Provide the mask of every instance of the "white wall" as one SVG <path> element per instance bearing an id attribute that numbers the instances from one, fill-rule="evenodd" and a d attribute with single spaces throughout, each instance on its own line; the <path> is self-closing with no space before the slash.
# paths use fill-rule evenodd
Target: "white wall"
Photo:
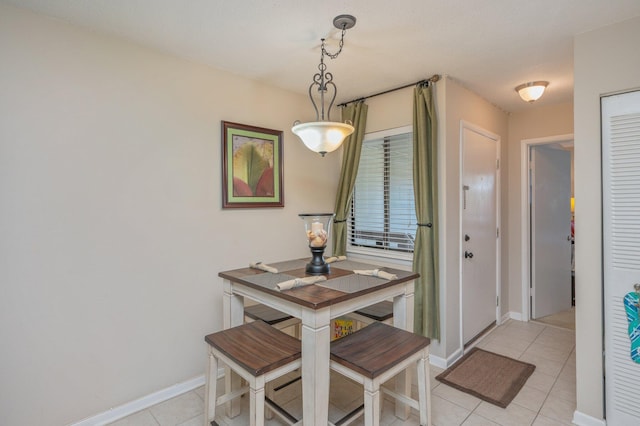
<path id="1" fill-rule="evenodd" d="M 250 260 L 272 261 L 308 255 L 298 212 L 332 209 L 339 170 L 339 154 L 322 158 L 306 149 L 288 130 L 301 111 L 313 112 L 306 98 L 47 18 L 0 4 L 0 279 L 0 425 L 66 425 L 204 373 L 204 334 L 221 328 L 221 283 L 217 272 L 247 265 Z M 231 121 L 284 130 L 284 209 L 221 210 L 220 120 Z"/>
<path id="2" fill-rule="evenodd" d="M 635 18 L 624 22 L 579 35 L 575 38 L 574 57 L 575 88 L 574 93 L 575 160 L 576 246 L 576 317 L 577 411 L 591 417 L 602 419 L 604 412 L 603 402 L 602 339 L 602 284 L 601 169 L 600 95 L 640 88 L 640 51 L 637 44 L 640 39 L 640 18 Z"/>
<path id="3" fill-rule="evenodd" d="M 509 197 L 507 210 L 509 227 L 508 250 L 509 255 L 508 268 L 508 276 L 505 276 L 503 283 L 509 286 L 509 303 L 510 311 L 521 315 L 523 320 L 528 319 L 528 313 L 523 311 L 522 302 L 522 251 L 521 221 L 522 213 L 521 203 L 522 191 L 521 172 L 522 140 L 569 134 L 573 133 L 573 102 L 538 107 L 534 102 L 529 108 L 510 114 L 509 121 L 508 156 L 509 170 L 506 186 L 508 190 Z"/>

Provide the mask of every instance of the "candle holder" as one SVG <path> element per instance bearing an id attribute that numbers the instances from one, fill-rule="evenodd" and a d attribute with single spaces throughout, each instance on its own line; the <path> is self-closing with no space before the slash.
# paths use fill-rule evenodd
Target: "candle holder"
<path id="1" fill-rule="evenodd" d="M 330 270 L 330 265 L 325 262 L 323 256 L 325 248 L 330 236 L 331 226 L 334 217 L 334 213 L 318 213 L 316 214 L 299 214 L 299 217 L 304 221 L 307 240 L 311 251 L 312 257 L 311 262 L 306 265 L 305 272 L 312 275 L 328 274 Z"/>

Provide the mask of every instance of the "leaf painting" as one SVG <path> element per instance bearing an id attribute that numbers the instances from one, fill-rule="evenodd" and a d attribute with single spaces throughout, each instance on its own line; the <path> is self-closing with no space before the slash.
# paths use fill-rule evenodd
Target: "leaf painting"
<path id="1" fill-rule="evenodd" d="M 282 131 L 236 123 L 226 121 L 222 121 L 222 209 L 244 208 L 284 207 L 282 148 Z"/>
<path id="2" fill-rule="evenodd" d="M 273 143 L 270 141 L 255 139 L 241 138 L 238 141 L 234 140 L 233 166 L 233 189 L 234 195 L 243 196 L 262 196 L 273 195 Z"/>

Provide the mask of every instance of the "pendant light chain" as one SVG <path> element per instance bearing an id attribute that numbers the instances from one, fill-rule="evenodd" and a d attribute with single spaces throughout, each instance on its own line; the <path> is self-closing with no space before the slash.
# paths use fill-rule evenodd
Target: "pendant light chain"
<path id="1" fill-rule="evenodd" d="M 337 58 L 338 56 L 341 52 L 343 48 L 344 42 L 344 38 L 346 31 L 346 24 L 343 24 L 343 26 L 341 34 L 341 38 L 339 44 L 339 50 L 334 54 L 329 53 L 326 49 L 325 46 L 325 38 L 321 39 L 322 42 L 321 47 L 321 56 L 325 55 L 333 59 Z"/>
<path id="2" fill-rule="evenodd" d="M 316 113 L 316 122 L 302 123 L 296 120 L 292 128 L 292 132 L 297 135 L 308 148 L 322 156 L 337 149 L 348 135 L 353 134 L 354 128 L 350 123 L 332 122 L 330 116 L 331 109 L 335 101 L 337 93 L 337 88 L 334 82 L 332 73 L 328 72 L 324 59 L 325 55 L 332 59 L 336 59 L 343 49 L 346 30 L 355 26 L 356 18 L 350 15 L 338 15 L 334 20 L 334 27 L 341 30 L 338 52 L 331 53 L 326 50 L 325 38 L 321 38 L 321 56 L 317 71 L 308 90 L 309 97 Z M 319 99 L 314 99 L 314 90 Z M 326 103 L 324 97 L 328 98 Z"/>

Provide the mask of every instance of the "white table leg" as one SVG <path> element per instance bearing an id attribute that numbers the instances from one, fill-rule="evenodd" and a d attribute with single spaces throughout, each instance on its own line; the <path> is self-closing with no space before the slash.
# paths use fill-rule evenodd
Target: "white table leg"
<path id="1" fill-rule="evenodd" d="M 328 309 L 313 311 L 303 311 L 302 320 L 302 385 L 303 407 L 303 425 L 308 426 L 328 425 L 329 385 L 330 370 L 329 366 L 330 356 L 330 314 Z"/>
<path id="2" fill-rule="evenodd" d="M 408 283 L 404 294 L 394 298 L 394 326 L 412 332 L 414 331 L 414 282 Z M 406 395 L 411 395 L 411 373 L 406 370 L 397 375 L 395 380 L 396 388 L 396 392 Z M 410 406 L 396 401 L 395 408 L 395 415 L 402 420 L 408 420 L 410 413 Z"/>
<path id="3" fill-rule="evenodd" d="M 244 298 L 233 293 L 232 283 L 228 280 L 224 280 L 223 287 L 224 291 L 223 298 L 223 327 L 226 329 L 243 324 L 244 318 Z M 225 392 L 231 392 L 241 388 L 241 378 L 230 369 L 229 367 L 225 366 Z M 231 418 L 239 416 L 241 408 L 241 402 L 238 397 L 226 404 L 226 415 Z"/>

